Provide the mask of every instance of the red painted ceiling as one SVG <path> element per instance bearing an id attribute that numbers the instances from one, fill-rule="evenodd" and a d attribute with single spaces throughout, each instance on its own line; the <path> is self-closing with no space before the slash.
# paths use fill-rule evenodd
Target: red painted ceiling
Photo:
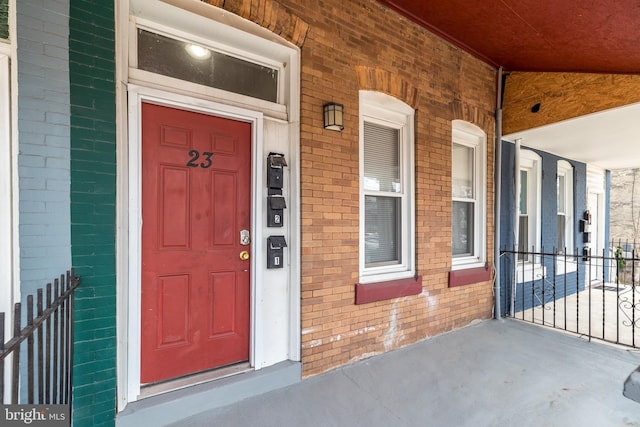
<path id="1" fill-rule="evenodd" d="M 495 66 L 503 66 L 506 71 L 543 71 L 617 73 L 640 73 L 640 0 L 377 0 L 383 4 L 394 9 L 450 42 Z"/>

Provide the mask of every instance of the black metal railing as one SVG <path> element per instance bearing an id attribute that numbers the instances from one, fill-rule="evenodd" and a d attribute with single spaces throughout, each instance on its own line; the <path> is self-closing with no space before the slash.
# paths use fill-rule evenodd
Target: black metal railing
<path id="1" fill-rule="evenodd" d="M 26 325 L 22 328 L 22 303 L 14 304 L 13 321 L 13 337 L 5 343 L 5 313 L 0 313 L 0 386 L 0 403 L 5 401 L 5 387 L 8 391 L 8 403 L 15 404 L 21 403 L 34 404 L 71 404 L 73 353 L 73 317 L 74 291 L 80 284 L 72 269 L 53 282 L 46 285 L 46 290 L 38 289 L 36 295 L 35 316 L 33 295 L 27 295 L 26 312 Z M 11 358 L 11 377 L 8 385 L 4 385 L 5 362 Z M 22 353 L 26 348 L 26 358 Z"/>
<path id="2" fill-rule="evenodd" d="M 501 267 L 502 299 L 506 304 L 507 314 L 517 319 L 564 330 L 592 338 L 634 347 L 640 347 L 640 288 L 637 275 L 640 271 L 640 260 L 633 245 L 624 246 L 613 243 L 600 254 L 593 254 L 586 250 L 559 253 L 556 249 L 550 252 L 532 250 L 527 252 L 515 250 L 501 250 Z"/>

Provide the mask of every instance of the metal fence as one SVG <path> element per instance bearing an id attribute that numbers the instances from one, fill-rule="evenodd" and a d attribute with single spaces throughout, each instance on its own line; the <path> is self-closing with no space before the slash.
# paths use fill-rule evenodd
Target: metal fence
<path id="1" fill-rule="evenodd" d="M 22 328 L 22 303 L 14 304 L 13 321 L 13 337 L 5 343 L 5 313 L 0 313 L 0 378 L 4 382 L 6 368 L 11 371 L 9 384 L 0 386 L 0 403 L 5 402 L 5 387 L 8 391 L 8 403 L 47 404 L 71 404 L 73 353 L 73 317 L 74 291 L 80 284 L 72 269 L 53 282 L 46 285 L 46 289 L 37 289 L 34 312 L 34 295 L 28 295 L 26 306 L 26 325 Z M 20 398 L 20 389 L 25 397 Z M 26 350 L 26 357 L 20 353 Z"/>
<path id="2" fill-rule="evenodd" d="M 640 344 L 640 284 L 637 279 L 640 274 L 640 260 L 633 246 L 612 243 L 608 249 L 597 255 L 584 250 L 575 250 L 573 254 L 557 252 L 505 250 L 501 251 L 501 278 L 503 299 L 509 310 L 508 315 L 518 319 L 563 330 L 596 339 L 638 348 Z"/>

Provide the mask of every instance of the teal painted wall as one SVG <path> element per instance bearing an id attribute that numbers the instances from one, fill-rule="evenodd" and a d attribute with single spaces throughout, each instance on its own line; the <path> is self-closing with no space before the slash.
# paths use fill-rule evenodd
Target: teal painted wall
<path id="1" fill-rule="evenodd" d="M 9 37 L 8 11 L 8 0 L 0 0 L 0 38 L 8 39 Z"/>
<path id="2" fill-rule="evenodd" d="M 81 280 L 81 285 L 76 294 L 74 390 L 73 397 L 73 426 L 112 426 L 115 422 L 116 394 L 116 291 L 115 258 L 116 156 L 114 2 L 101 0 L 70 0 L 70 42 L 71 158 L 71 230 L 72 262 Z"/>

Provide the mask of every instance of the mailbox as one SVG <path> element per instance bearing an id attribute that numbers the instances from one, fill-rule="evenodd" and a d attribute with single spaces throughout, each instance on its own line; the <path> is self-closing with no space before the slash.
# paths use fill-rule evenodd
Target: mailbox
<path id="1" fill-rule="evenodd" d="M 286 207 L 286 203 L 284 197 L 280 195 L 268 195 L 267 212 L 267 227 L 283 227 L 283 211 Z"/>
<path id="2" fill-rule="evenodd" d="M 275 153 L 269 153 L 267 160 L 267 187 L 271 188 L 275 188 L 282 189 L 284 180 L 283 175 L 283 167 L 287 166 L 287 164 L 283 154 Z"/>
<path id="3" fill-rule="evenodd" d="M 580 218 L 579 223 L 580 232 L 590 232 L 590 223 L 585 219 L 581 219 Z"/>
<path id="4" fill-rule="evenodd" d="M 267 269 L 279 268 L 283 268 L 284 260 L 283 255 L 283 251 L 287 244 L 284 236 L 269 236 L 267 239 Z"/>

